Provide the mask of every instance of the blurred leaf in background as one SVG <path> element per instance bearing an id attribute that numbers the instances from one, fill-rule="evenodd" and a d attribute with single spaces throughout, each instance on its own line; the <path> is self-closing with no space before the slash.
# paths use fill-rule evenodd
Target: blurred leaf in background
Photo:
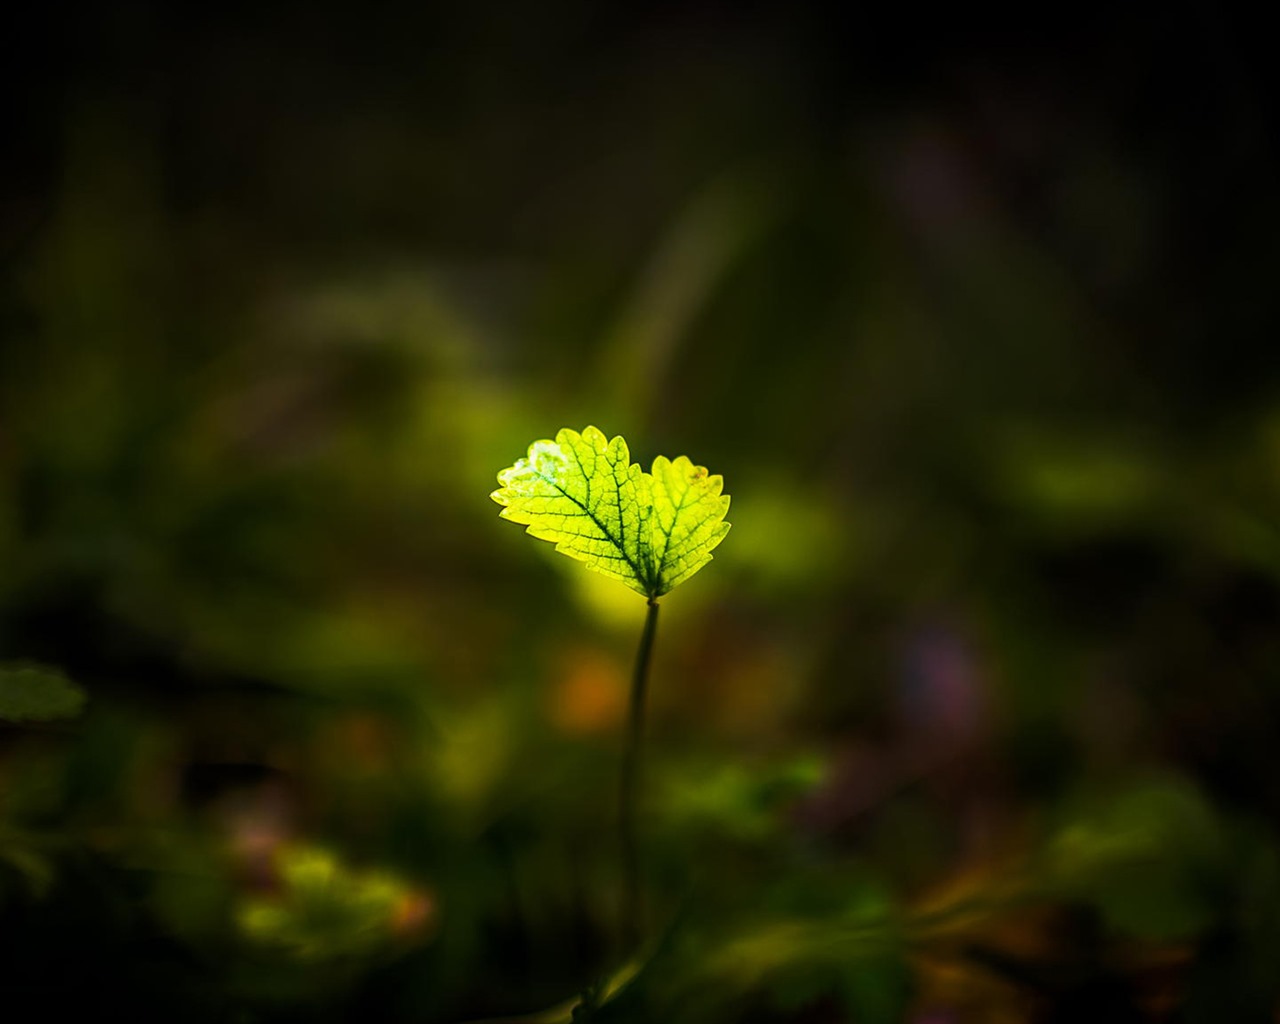
<path id="1" fill-rule="evenodd" d="M 72 718 L 81 712 L 86 700 L 85 692 L 56 669 L 22 664 L 16 665 L 0 665 L 0 718 L 14 723 L 35 722 Z"/>
<path id="2" fill-rule="evenodd" d="M 416 891 L 389 874 L 354 872 L 340 864 L 328 850 L 292 848 L 278 851 L 279 891 L 243 901 L 235 914 L 242 931 L 253 941 L 308 962 L 368 955 L 404 937 L 425 931 L 434 915 L 433 901 L 427 893 Z"/>

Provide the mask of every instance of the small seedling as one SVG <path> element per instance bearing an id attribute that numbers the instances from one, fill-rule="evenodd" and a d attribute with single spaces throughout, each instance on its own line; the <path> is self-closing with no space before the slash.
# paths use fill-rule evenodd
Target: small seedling
<path id="1" fill-rule="evenodd" d="M 631 462 L 627 444 L 620 435 L 609 440 L 593 425 L 579 433 L 568 428 L 558 431 L 555 440 L 536 440 L 526 456 L 497 475 L 501 487 L 490 496 L 503 507 L 501 517 L 526 526 L 528 535 L 554 543 L 557 550 L 624 584 L 647 599 L 647 614 L 635 663 L 629 705 L 628 730 L 621 775 L 620 826 L 625 886 L 623 917 L 628 945 L 634 945 L 640 934 L 639 869 L 635 829 L 635 802 L 647 675 L 657 625 L 658 599 L 705 566 L 731 526 L 724 520 L 731 499 L 722 493 L 723 479 L 685 458 L 656 457 L 649 473 Z"/>

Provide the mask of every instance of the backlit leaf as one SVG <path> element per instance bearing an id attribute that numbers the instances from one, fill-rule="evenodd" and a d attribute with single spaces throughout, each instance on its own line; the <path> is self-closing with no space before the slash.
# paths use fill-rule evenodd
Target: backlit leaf
<path id="1" fill-rule="evenodd" d="M 673 460 L 658 456 L 649 474 L 631 462 L 627 444 L 621 436 L 608 440 L 600 430 L 590 425 L 581 434 L 568 428 L 559 431 L 554 441 L 540 440 L 531 445 L 527 455 L 497 476 L 501 487 L 490 496 L 503 507 L 502 517 L 526 525 L 528 534 L 556 544 L 557 549 L 600 573 L 619 580 L 646 597 L 657 598 L 702 569 L 731 525 L 724 521 L 731 499 L 722 493 L 723 479 L 681 456 Z"/>

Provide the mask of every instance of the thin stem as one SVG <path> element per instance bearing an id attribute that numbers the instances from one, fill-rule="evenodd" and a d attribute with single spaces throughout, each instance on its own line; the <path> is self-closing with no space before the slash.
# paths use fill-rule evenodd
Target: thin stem
<path id="1" fill-rule="evenodd" d="M 636 657 L 630 695 L 628 726 L 621 772 L 620 807 L 620 835 L 624 882 L 623 922 L 626 951 L 631 953 L 639 943 L 643 930 L 640 891 L 640 861 L 636 827 L 636 803 L 640 769 L 641 744 L 646 690 L 652 648 L 656 632 L 659 607 L 656 598 L 650 597 L 644 627 Z"/>

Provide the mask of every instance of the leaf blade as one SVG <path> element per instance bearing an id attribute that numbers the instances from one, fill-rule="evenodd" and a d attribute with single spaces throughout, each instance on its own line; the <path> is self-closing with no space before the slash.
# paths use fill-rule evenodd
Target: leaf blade
<path id="1" fill-rule="evenodd" d="M 685 455 L 671 461 L 660 455 L 654 461 L 652 469 L 655 537 L 653 543 L 658 570 L 659 596 L 666 593 L 698 571 L 712 559 L 711 551 L 722 541 L 731 525 L 723 520 L 729 508 L 730 497 L 722 494 L 723 477 L 709 474 L 705 467 L 695 465 Z"/>
<path id="2" fill-rule="evenodd" d="M 589 425 L 581 434 L 568 428 L 560 429 L 554 441 L 538 440 L 529 447 L 528 455 L 497 475 L 501 487 L 492 493 L 493 500 L 504 506 L 500 517 L 525 525 L 530 536 L 554 543 L 558 551 L 585 563 L 589 568 L 620 580 L 644 595 L 643 574 L 639 553 L 640 475 L 631 473 L 630 455 L 624 439 L 619 436 L 610 441 L 596 428 Z M 628 518 L 634 518 L 629 531 Z"/>
<path id="3" fill-rule="evenodd" d="M 651 599 L 664 595 L 711 560 L 710 552 L 730 529 L 723 520 L 730 500 L 722 494 L 723 480 L 682 456 L 673 461 L 659 455 L 650 474 L 631 462 L 628 447 L 620 435 L 610 440 L 593 425 L 580 432 L 564 427 L 553 440 L 535 440 L 524 457 L 497 475 L 500 487 L 490 497 L 503 507 L 499 516 L 525 526 L 527 534 L 555 544 L 557 550 Z"/>

